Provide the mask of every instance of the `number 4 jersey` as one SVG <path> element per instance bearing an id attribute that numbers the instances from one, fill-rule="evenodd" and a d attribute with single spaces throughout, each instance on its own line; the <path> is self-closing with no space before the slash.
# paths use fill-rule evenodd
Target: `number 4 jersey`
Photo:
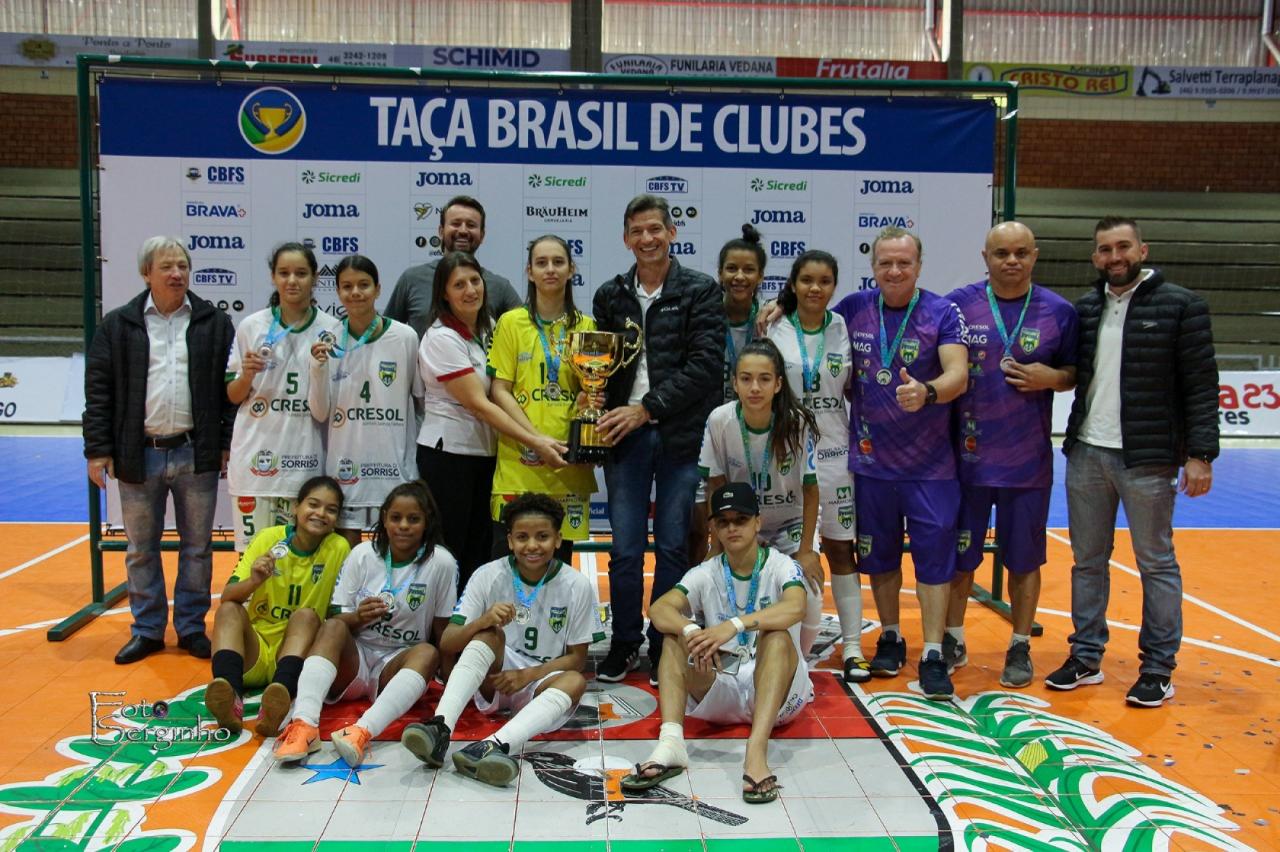
<path id="1" fill-rule="evenodd" d="M 569 566 L 554 560 L 549 574 L 529 609 L 529 617 L 525 623 L 509 622 L 504 629 L 506 646 L 543 662 L 563 656 L 570 645 L 587 644 L 604 639 L 599 620 L 595 592 L 587 578 Z M 534 588 L 517 577 L 513 557 L 505 557 L 482 565 L 471 577 L 452 615 L 453 624 L 466 624 L 479 618 L 497 603 L 516 603 L 513 578 L 520 584 L 522 594 L 530 595 Z"/>

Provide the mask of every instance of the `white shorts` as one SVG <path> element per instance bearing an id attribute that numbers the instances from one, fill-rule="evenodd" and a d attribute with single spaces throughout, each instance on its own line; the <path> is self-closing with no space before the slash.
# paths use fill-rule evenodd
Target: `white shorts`
<path id="1" fill-rule="evenodd" d="M 274 497 L 232 496 L 233 510 L 233 529 L 235 550 L 239 553 L 243 553 L 256 533 L 270 527 L 294 523 L 294 502 L 293 498 Z"/>
<path id="2" fill-rule="evenodd" d="M 686 704 L 686 716 L 720 724 L 749 724 L 753 720 L 755 697 L 754 673 L 756 662 L 755 657 L 743 661 L 736 675 L 718 671 L 710 688 L 700 702 L 688 697 Z M 808 703 L 814 700 L 814 692 L 804 657 L 800 655 L 788 693 L 781 706 L 774 724 L 779 727 L 792 721 Z"/>
<path id="3" fill-rule="evenodd" d="M 362 532 L 368 532 L 373 530 L 377 522 L 380 506 L 348 506 L 344 505 L 340 512 L 336 528 L 343 529 L 358 530 Z"/>
<path id="4" fill-rule="evenodd" d="M 477 709 L 486 715 L 493 715 L 504 711 L 514 715 L 524 708 L 535 696 L 539 687 L 547 681 L 558 676 L 562 672 L 554 672 L 532 682 L 516 693 L 510 694 L 495 692 L 492 700 L 487 700 L 479 690 L 474 693 L 473 700 Z M 537 661 L 508 646 L 504 646 L 504 657 L 501 670 L 525 669 L 541 664 Z M 576 702 L 569 710 L 543 731 L 543 733 L 559 729 L 571 719 L 577 706 Z"/>
<path id="5" fill-rule="evenodd" d="M 818 465 L 819 501 L 819 513 L 818 532 L 820 536 L 838 541 L 852 541 L 856 539 L 856 518 L 854 501 L 853 476 L 847 467 L 847 457 L 839 457 Z"/>
<path id="6" fill-rule="evenodd" d="M 339 697 L 332 699 L 326 698 L 326 704 L 344 700 L 351 700 L 367 697 L 371 700 L 376 700 L 378 694 L 380 677 L 385 667 L 409 648 L 388 648 L 370 645 L 356 640 L 355 645 L 357 651 L 359 663 L 356 675 Z"/>
<path id="7" fill-rule="evenodd" d="M 803 527 L 803 521 L 798 521 L 773 530 L 761 529 L 759 538 L 762 543 L 790 557 L 800 550 Z"/>

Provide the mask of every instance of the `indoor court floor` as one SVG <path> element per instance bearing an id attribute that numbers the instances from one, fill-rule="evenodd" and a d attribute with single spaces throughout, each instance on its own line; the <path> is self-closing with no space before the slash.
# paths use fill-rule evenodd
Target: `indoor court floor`
<path id="1" fill-rule="evenodd" d="M 1155 710 L 1129 708 L 1122 697 L 1136 677 L 1141 588 L 1126 530 L 1118 530 L 1112 575 L 1111 640 L 1103 684 L 1066 693 L 1049 692 L 1040 679 L 1064 660 L 1069 623 L 1070 552 L 1061 487 L 1056 488 L 1039 620 L 1045 633 L 1032 642 L 1037 679 L 1027 690 L 1006 690 L 997 683 L 1010 626 L 990 610 L 971 603 L 966 636 L 970 662 L 954 676 L 958 699 L 949 705 L 925 701 L 915 689 L 913 662 L 900 677 L 846 689 L 834 675 L 839 652 L 813 672 L 817 698 L 795 723 L 777 732 L 769 758 L 784 788 L 776 804 L 745 805 L 739 795 L 745 728 L 687 727 L 692 768 L 641 798 L 623 796 L 617 780 L 647 753 L 658 726 L 656 697 L 641 672 L 619 685 L 593 687 L 568 729 L 525 746 L 520 779 L 508 789 L 492 789 L 447 770 L 429 771 L 399 746 L 399 724 L 381 737 L 360 767 L 347 767 L 327 743 L 302 766 L 277 766 L 250 730 L 232 739 L 201 718 L 208 666 L 173 647 L 134 666 L 116 667 L 111 658 L 128 636 L 128 608 L 113 610 L 60 644 L 46 641 L 46 629 L 90 601 L 84 467 L 78 436 L 67 432 L 45 438 L 0 434 L 0 452 L 8 461 L 8 484 L 0 502 L 0 849 L 147 852 L 195 849 L 340 852 L 360 850 L 732 851 L 977 849 L 1280 849 L 1280 580 L 1280 450 L 1253 443 L 1224 450 L 1209 497 L 1179 501 L 1175 542 L 1184 577 L 1184 637 L 1173 700 Z M 912 660 L 920 649 L 918 607 L 910 593 L 903 597 L 903 626 Z M 455 743 L 482 737 L 495 725 L 469 710 L 455 732 Z M 607 601 L 606 555 L 577 558 Z M 325 731 L 353 721 L 362 707 L 349 703 L 326 708 Z M 123 581 L 123 556 L 106 555 L 107 588 Z M 234 555 L 215 555 L 215 590 L 232 570 Z M 879 625 L 866 621 L 863 649 L 872 651 Z M 435 685 L 413 713 L 432 709 L 440 688 Z M 870 593 L 864 589 L 865 616 L 875 617 Z"/>

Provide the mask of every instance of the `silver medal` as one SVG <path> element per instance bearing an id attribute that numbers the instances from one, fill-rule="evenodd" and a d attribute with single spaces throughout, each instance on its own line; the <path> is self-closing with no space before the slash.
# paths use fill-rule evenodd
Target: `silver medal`
<path id="1" fill-rule="evenodd" d="M 1001 369 L 1007 371 L 1008 368 L 1017 363 L 1016 359 L 1007 355 L 1001 359 L 1000 364 Z"/>
<path id="2" fill-rule="evenodd" d="M 270 548 L 269 553 L 272 558 L 278 560 L 285 558 L 289 552 L 289 547 L 283 542 L 278 542 Z"/>
<path id="3" fill-rule="evenodd" d="M 318 341 L 323 344 L 331 346 L 336 343 L 336 336 L 328 331 L 321 331 L 318 336 Z"/>
<path id="4" fill-rule="evenodd" d="M 258 348 L 257 352 L 260 357 L 267 360 L 271 359 L 273 352 L 273 347 L 263 344 Z"/>
<path id="5" fill-rule="evenodd" d="M 558 384 L 551 382 L 546 385 L 544 389 L 544 396 L 551 401 L 559 401 L 561 394 L 561 390 Z"/>
<path id="6" fill-rule="evenodd" d="M 892 374 L 890 370 L 886 368 L 881 368 L 876 374 L 876 381 L 881 385 L 888 386 L 892 380 Z"/>
<path id="7" fill-rule="evenodd" d="M 521 605 L 517 605 L 515 613 L 514 620 L 518 624 L 524 625 L 528 623 L 530 619 L 530 610 L 528 607 Z"/>
<path id="8" fill-rule="evenodd" d="M 395 611 L 397 602 L 395 595 L 389 591 L 383 591 L 377 596 L 386 606 L 388 613 L 392 613 Z"/>

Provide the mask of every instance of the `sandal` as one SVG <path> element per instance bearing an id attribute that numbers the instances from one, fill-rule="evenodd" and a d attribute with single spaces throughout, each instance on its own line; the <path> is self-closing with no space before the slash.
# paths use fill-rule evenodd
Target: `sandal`
<path id="1" fill-rule="evenodd" d="M 619 781 L 622 791 L 635 792 L 647 790 L 657 786 L 662 782 L 678 775 L 685 770 L 682 766 L 670 766 L 651 761 L 640 764 L 636 764 L 634 773 L 625 776 Z M 656 774 L 648 775 L 646 770 L 659 770 Z"/>
<path id="2" fill-rule="evenodd" d="M 757 781 L 744 773 L 742 777 L 745 784 L 750 786 L 742 791 L 742 797 L 745 803 L 752 804 L 762 804 L 775 801 L 778 797 L 782 785 L 778 784 L 776 775 L 771 775 Z M 772 782 L 772 786 L 768 789 L 763 790 L 760 788 Z"/>

